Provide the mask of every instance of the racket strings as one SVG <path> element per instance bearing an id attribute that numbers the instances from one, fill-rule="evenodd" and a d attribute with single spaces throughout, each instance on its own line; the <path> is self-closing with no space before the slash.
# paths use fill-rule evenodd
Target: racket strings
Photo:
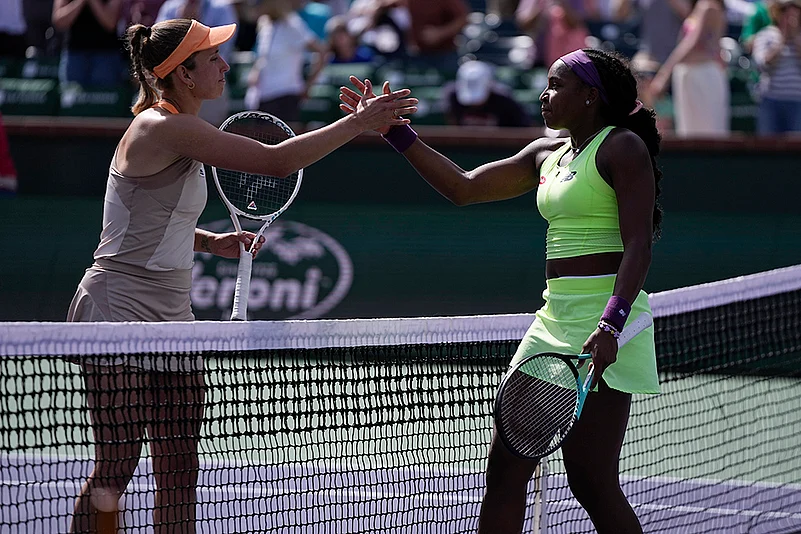
<path id="1" fill-rule="evenodd" d="M 297 189 L 300 176 L 298 172 L 286 177 L 276 177 L 217 168 L 216 172 L 219 185 L 229 202 L 246 215 L 258 218 L 278 212 L 292 199 Z M 224 131 L 252 138 L 264 144 L 275 145 L 293 136 L 292 131 L 288 132 L 276 124 L 261 118 L 242 118 L 231 122 L 224 127 Z"/>
<path id="2" fill-rule="evenodd" d="M 525 457 L 535 458 L 545 456 L 558 447 L 572 426 L 577 404 L 577 393 L 575 376 L 568 364 L 559 358 L 547 357 L 539 357 L 531 360 L 516 370 L 507 378 L 501 400 L 500 413 L 501 424 L 507 444 L 512 450 Z"/>

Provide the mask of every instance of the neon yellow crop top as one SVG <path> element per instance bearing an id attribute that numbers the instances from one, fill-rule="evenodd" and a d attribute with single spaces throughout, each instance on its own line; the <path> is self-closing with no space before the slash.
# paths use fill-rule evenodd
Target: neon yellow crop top
<path id="1" fill-rule="evenodd" d="M 546 259 L 554 259 L 572 257 L 599 253 L 624 251 L 619 227 L 617 199 L 614 190 L 600 175 L 596 167 L 596 154 L 600 145 L 614 127 L 609 125 L 603 130 L 566 166 L 560 166 L 559 162 L 571 147 L 569 142 L 549 156 L 542 164 L 537 195 L 537 206 L 541 215 L 548 221 L 546 240 Z"/>

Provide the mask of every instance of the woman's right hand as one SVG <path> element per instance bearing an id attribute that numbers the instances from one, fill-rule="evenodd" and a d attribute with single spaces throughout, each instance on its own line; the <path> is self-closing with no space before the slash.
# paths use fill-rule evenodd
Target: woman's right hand
<path id="1" fill-rule="evenodd" d="M 392 92 L 387 81 L 383 83 L 382 95 L 378 96 L 374 93 L 371 81 L 367 79 L 363 82 L 354 76 L 350 76 L 350 80 L 359 92 L 344 86 L 340 88 L 340 109 L 347 113 L 352 113 L 361 120 L 367 130 L 374 130 L 382 134 L 386 134 L 391 126 L 399 126 L 410 123 L 410 120 L 403 117 L 417 112 L 418 98 L 407 98 L 411 92 L 408 88 Z"/>

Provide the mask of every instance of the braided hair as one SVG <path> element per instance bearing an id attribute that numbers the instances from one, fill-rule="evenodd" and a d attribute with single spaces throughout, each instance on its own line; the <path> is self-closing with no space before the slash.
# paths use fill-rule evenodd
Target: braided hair
<path id="1" fill-rule="evenodd" d="M 170 78 L 159 79 L 152 75 L 152 70 L 167 59 L 187 34 L 191 25 L 191 19 L 174 19 L 161 22 L 150 27 L 140 24 L 131 25 L 126 31 L 126 42 L 131 61 L 133 75 L 140 85 L 139 97 L 131 109 L 135 115 L 152 106 L 159 98 L 159 91 L 172 86 Z M 181 64 L 190 70 L 195 67 L 194 54 Z M 151 79 L 155 80 L 152 84 Z"/>
<path id="2" fill-rule="evenodd" d="M 627 59 L 618 53 L 592 49 L 584 49 L 597 70 L 609 102 L 601 104 L 601 116 L 607 124 L 628 129 L 640 137 L 644 142 L 650 155 L 655 181 L 655 198 L 653 218 L 653 236 L 654 242 L 660 239 L 663 215 L 663 210 L 659 200 L 661 189 L 660 182 L 663 174 L 655 162 L 660 150 L 661 136 L 657 129 L 655 111 L 643 107 L 633 114 L 629 115 L 635 107 L 638 96 L 637 82 L 631 70 Z"/>

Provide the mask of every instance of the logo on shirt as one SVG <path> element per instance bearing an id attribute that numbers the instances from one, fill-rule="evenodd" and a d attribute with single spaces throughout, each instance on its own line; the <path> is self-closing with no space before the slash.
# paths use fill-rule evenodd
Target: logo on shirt
<path id="1" fill-rule="evenodd" d="M 572 180 L 577 173 L 577 171 L 573 170 L 568 174 L 563 177 L 560 181 L 560 183 L 562 182 L 566 182 Z"/>

